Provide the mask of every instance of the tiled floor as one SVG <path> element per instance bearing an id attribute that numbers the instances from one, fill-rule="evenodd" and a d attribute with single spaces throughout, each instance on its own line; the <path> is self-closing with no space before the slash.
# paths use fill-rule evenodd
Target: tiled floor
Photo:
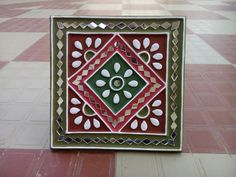
<path id="1" fill-rule="evenodd" d="M 127 176 L 163 176 L 200 177 L 204 176 L 215 177 L 234 177 L 236 173 L 236 85 L 236 0 L 202 0 L 198 1 L 190 0 L 92 0 L 77 1 L 73 0 L 68 1 L 16 0 L 1 0 L 0 5 L 0 149 L 0 177 L 29 177 L 33 176 L 40 177 L 93 176 L 100 177 Z M 159 15 L 182 15 L 187 16 L 187 44 L 184 122 L 184 153 L 154 153 L 132 152 L 102 151 L 49 151 L 49 103 L 50 68 L 49 59 L 49 15 Z"/>

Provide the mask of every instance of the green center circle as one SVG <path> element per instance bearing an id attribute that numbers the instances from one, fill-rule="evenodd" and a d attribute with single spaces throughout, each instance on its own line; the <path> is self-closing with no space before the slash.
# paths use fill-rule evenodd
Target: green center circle
<path id="1" fill-rule="evenodd" d="M 121 90 L 124 86 L 124 79 L 122 77 L 118 76 L 113 76 L 115 77 L 112 77 L 109 83 L 110 88 L 115 91 L 117 91 Z"/>

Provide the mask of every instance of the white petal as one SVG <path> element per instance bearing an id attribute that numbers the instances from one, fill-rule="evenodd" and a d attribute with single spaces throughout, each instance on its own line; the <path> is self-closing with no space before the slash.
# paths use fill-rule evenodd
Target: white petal
<path id="1" fill-rule="evenodd" d="M 141 125 L 141 129 L 142 131 L 146 131 L 148 128 L 148 126 L 146 122 L 147 121 L 143 121 Z"/>
<path id="2" fill-rule="evenodd" d="M 149 38 L 145 38 L 143 41 L 143 45 L 145 49 L 150 45 L 150 39 Z"/>
<path id="3" fill-rule="evenodd" d="M 74 45 L 75 45 L 76 48 L 82 50 L 83 49 L 82 45 L 80 41 L 75 41 Z"/>
<path id="4" fill-rule="evenodd" d="M 91 123 L 89 119 L 84 123 L 84 128 L 85 130 L 89 130 L 91 127 Z"/>
<path id="5" fill-rule="evenodd" d="M 120 102 L 120 98 L 118 94 L 115 94 L 114 98 L 113 96 L 113 102 L 114 104 L 118 104 Z"/>
<path id="6" fill-rule="evenodd" d="M 81 110 L 79 108 L 73 107 L 70 109 L 70 113 L 72 114 L 76 114 Z"/>
<path id="7" fill-rule="evenodd" d="M 138 126 L 138 122 L 139 121 L 135 120 L 131 123 L 131 127 L 130 125 L 131 129 L 135 130 L 133 129 L 136 129 Z"/>
<path id="8" fill-rule="evenodd" d="M 77 51 L 73 51 L 72 54 L 73 59 L 74 58 L 78 58 L 82 56 L 82 54 L 81 53 Z"/>
<path id="9" fill-rule="evenodd" d="M 157 107 L 161 105 L 162 101 L 161 103 L 161 100 L 155 100 L 152 105 L 153 107 Z"/>
<path id="10" fill-rule="evenodd" d="M 160 123 L 158 119 L 154 118 L 150 118 L 151 123 L 155 126 L 159 126 Z"/>
<path id="11" fill-rule="evenodd" d="M 136 49 L 140 49 L 141 45 L 139 41 L 140 40 L 134 39 L 133 41 L 133 45 Z"/>
<path id="12" fill-rule="evenodd" d="M 97 79 L 96 84 L 98 87 L 103 87 L 106 83 L 106 82 L 102 80 L 98 80 Z"/>
<path id="13" fill-rule="evenodd" d="M 138 82 L 135 80 L 133 80 L 129 82 L 128 85 L 132 87 L 137 87 L 138 86 Z"/>
<path id="14" fill-rule="evenodd" d="M 81 61 L 74 61 L 72 64 L 73 69 L 74 68 L 78 68 L 81 64 Z"/>
<path id="15" fill-rule="evenodd" d="M 156 60 L 160 60 L 164 57 L 163 56 L 161 53 L 157 53 L 153 55 L 153 58 Z"/>
<path id="16" fill-rule="evenodd" d="M 125 97 L 128 99 L 130 99 L 132 96 L 133 95 L 129 92 L 124 90 L 123 92 Z"/>
<path id="17" fill-rule="evenodd" d="M 92 43 L 92 39 L 90 37 L 86 38 L 85 44 L 86 42 L 87 47 L 90 47 Z"/>
<path id="18" fill-rule="evenodd" d="M 103 91 L 102 95 L 105 99 L 106 98 L 110 95 L 110 90 L 105 90 L 106 91 Z"/>
<path id="19" fill-rule="evenodd" d="M 72 104 L 77 105 L 82 103 L 76 98 L 72 98 L 71 101 Z"/>
<path id="20" fill-rule="evenodd" d="M 100 123 L 97 119 L 93 119 L 93 124 L 95 128 L 100 128 Z"/>
<path id="21" fill-rule="evenodd" d="M 152 111 L 156 116 L 162 116 L 163 115 L 163 111 L 160 109 L 156 109 Z"/>
<path id="22" fill-rule="evenodd" d="M 159 49 L 159 44 L 158 43 L 154 43 L 151 47 L 150 51 L 153 52 Z"/>
<path id="23" fill-rule="evenodd" d="M 108 70 L 107 69 L 103 69 L 101 72 L 102 76 L 106 77 L 110 77 L 110 74 Z"/>
<path id="24" fill-rule="evenodd" d="M 117 74 L 120 69 L 120 64 L 119 63 L 115 63 L 114 65 L 114 69 Z"/>
<path id="25" fill-rule="evenodd" d="M 98 48 L 101 44 L 102 41 L 101 38 L 97 38 L 95 41 L 95 48 Z"/>
<path id="26" fill-rule="evenodd" d="M 161 70 L 162 68 L 162 64 L 158 63 L 153 63 L 154 68 L 158 70 Z"/>
<path id="27" fill-rule="evenodd" d="M 83 117 L 81 116 L 79 116 L 75 118 L 74 122 L 77 126 L 78 125 L 82 122 Z"/>
<path id="28" fill-rule="evenodd" d="M 134 72 L 130 69 L 128 69 L 127 71 L 126 69 L 124 76 L 125 78 L 130 77 L 133 73 Z"/>

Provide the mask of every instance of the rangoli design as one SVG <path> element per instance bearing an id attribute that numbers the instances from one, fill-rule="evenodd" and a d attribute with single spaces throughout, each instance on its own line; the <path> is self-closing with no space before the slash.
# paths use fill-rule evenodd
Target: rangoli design
<path id="1" fill-rule="evenodd" d="M 155 150 L 180 151 L 182 147 L 183 82 L 185 19 L 178 17 L 169 18 L 147 17 L 132 18 L 118 17 L 109 18 L 101 17 L 51 17 L 51 50 L 52 58 L 51 65 L 52 69 L 51 80 L 51 147 L 64 149 L 68 148 L 107 149 Z"/>

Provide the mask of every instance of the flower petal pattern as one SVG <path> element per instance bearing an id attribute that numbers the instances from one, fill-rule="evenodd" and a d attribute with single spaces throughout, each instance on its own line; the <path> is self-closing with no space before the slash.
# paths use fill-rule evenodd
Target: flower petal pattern
<path id="1" fill-rule="evenodd" d="M 110 74 L 108 70 L 107 69 L 103 69 L 101 72 L 101 75 L 105 77 L 110 77 Z"/>
<path id="2" fill-rule="evenodd" d="M 130 128 L 131 126 L 131 129 L 135 130 L 133 129 L 137 129 L 138 125 L 138 122 L 139 121 L 135 120 L 131 123 Z"/>
<path id="3" fill-rule="evenodd" d="M 116 73 L 118 73 L 120 69 L 120 64 L 119 63 L 115 63 L 114 65 L 114 69 Z"/>
<path id="4" fill-rule="evenodd" d="M 110 90 L 105 90 L 106 91 L 103 91 L 102 95 L 105 99 L 106 98 L 110 95 Z"/>
<path id="5" fill-rule="evenodd" d="M 85 42 L 88 48 L 89 47 L 90 47 L 92 43 L 92 39 L 89 37 L 87 38 L 86 38 Z"/>
<path id="6" fill-rule="evenodd" d="M 130 99 L 132 96 L 133 95 L 129 92 L 125 90 L 123 92 L 125 97 L 128 99 Z"/>
<path id="7" fill-rule="evenodd" d="M 79 116 L 75 118 L 74 122 L 77 126 L 78 125 L 82 122 L 83 118 L 82 116 Z"/>
<path id="8" fill-rule="evenodd" d="M 138 82 L 135 80 L 133 80 L 129 82 L 128 85 L 132 87 L 137 87 L 138 86 Z"/>
<path id="9" fill-rule="evenodd" d="M 126 78 L 130 77 L 133 73 L 134 72 L 130 69 L 129 69 L 125 71 L 124 77 Z"/>
<path id="10" fill-rule="evenodd" d="M 115 94 L 113 98 L 113 102 L 114 104 L 118 104 L 120 102 L 120 98 L 118 94 Z"/>
<path id="11" fill-rule="evenodd" d="M 149 38 L 145 38 L 143 41 L 143 45 L 145 49 L 150 45 L 150 39 Z"/>
<path id="12" fill-rule="evenodd" d="M 81 53 L 77 51 L 73 51 L 72 54 L 73 59 L 74 58 L 78 58 L 82 56 L 82 54 Z"/>
<path id="13" fill-rule="evenodd" d="M 77 49 L 82 50 L 83 49 L 82 45 L 80 41 L 75 41 L 75 43 L 74 44 Z"/>
<path id="14" fill-rule="evenodd" d="M 102 80 L 98 80 L 97 79 L 96 84 L 98 87 L 103 87 L 106 83 L 106 82 Z"/>
<path id="15" fill-rule="evenodd" d="M 141 45 L 139 41 L 140 40 L 134 39 L 132 43 L 133 43 L 133 45 L 136 49 L 140 49 L 141 47 Z"/>
<path id="16" fill-rule="evenodd" d="M 158 50 L 159 48 L 159 44 L 158 43 L 154 43 L 151 47 L 150 51 L 153 52 Z"/>
<path id="17" fill-rule="evenodd" d="M 97 38 L 95 41 L 95 45 L 94 43 L 96 49 L 97 48 L 101 45 L 102 40 L 100 39 L 102 38 Z"/>

